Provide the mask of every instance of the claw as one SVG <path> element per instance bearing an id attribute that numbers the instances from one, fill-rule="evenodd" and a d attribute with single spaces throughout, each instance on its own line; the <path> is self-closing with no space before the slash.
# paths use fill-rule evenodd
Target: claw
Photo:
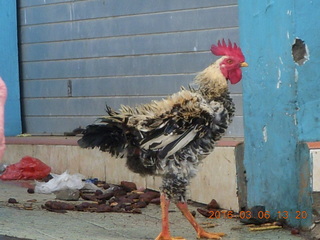
<path id="1" fill-rule="evenodd" d="M 222 239 L 220 238 L 226 234 L 223 233 L 210 233 L 205 231 L 196 221 L 188 209 L 187 204 L 184 202 L 179 202 L 175 204 L 177 205 L 177 206 L 183 214 L 191 224 L 193 226 L 197 233 L 197 238 L 216 239 Z"/>
<path id="2" fill-rule="evenodd" d="M 181 237 L 170 237 L 172 236 L 168 237 L 164 237 L 160 232 L 159 236 L 154 240 L 187 240 L 185 238 Z"/>
<path id="3" fill-rule="evenodd" d="M 200 231 L 198 234 L 197 238 L 215 239 L 221 239 L 221 237 L 225 236 L 225 233 L 211 233 L 204 231 Z"/>

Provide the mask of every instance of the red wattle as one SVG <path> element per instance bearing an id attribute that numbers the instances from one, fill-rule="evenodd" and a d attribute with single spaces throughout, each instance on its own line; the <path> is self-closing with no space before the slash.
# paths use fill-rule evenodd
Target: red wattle
<path id="1" fill-rule="evenodd" d="M 235 84 L 239 82 L 241 80 L 242 76 L 242 72 L 240 68 L 239 68 L 237 69 L 236 69 L 228 71 L 228 77 L 227 77 L 229 80 L 231 84 Z"/>

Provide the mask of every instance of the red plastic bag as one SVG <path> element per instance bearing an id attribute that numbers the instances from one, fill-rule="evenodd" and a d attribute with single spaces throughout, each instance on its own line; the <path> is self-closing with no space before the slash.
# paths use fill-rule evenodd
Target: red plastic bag
<path id="1" fill-rule="evenodd" d="M 0 177 L 0 179 L 5 180 L 28 180 L 35 179 L 33 180 L 41 179 L 45 177 L 51 172 L 51 168 L 38 159 L 28 156 L 24 156 L 18 163 L 14 164 L 8 166 L 5 171 Z"/>

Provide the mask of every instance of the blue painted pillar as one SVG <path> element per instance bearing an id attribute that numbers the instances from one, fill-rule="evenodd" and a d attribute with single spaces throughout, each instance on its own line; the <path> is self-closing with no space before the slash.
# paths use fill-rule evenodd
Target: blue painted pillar
<path id="1" fill-rule="evenodd" d="M 17 10 L 16 1 L 10 1 L 0 0 L 0 75 L 6 84 L 7 86 L 8 94 L 6 103 L 5 108 L 5 136 L 13 136 L 21 133 L 21 120 L 20 97 L 19 79 L 18 56 L 17 26 Z"/>
<path id="2" fill-rule="evenodd" d="M 320 136 L 319 86 L 320 30 L 314 23 L 318 22 L 320 11 L 320 1 L 311 1 L 289 0 L 284 1 L 266 0 L 253 1 L 239 0 L 240 32 L 241 46 L 250 68 L 245 69 L 243 80 L 243 97 L 245 140 L 245 146 L 244 163 L 246 171 L 247 185 L 247 203 L 249 208 L 258 205 L 264 205 L 273 218 L 285 219 L 290 225 L 305 228 L 311 227 L 312 221 L 312 209 L 311 164 L 307 147 L 299 141 L 319 140 Z M 306 42 L 305 62 L 300 65 L 293 60 L 292 47 L 297 37 Z"/>
<path id="3" fill-rule="evenodd" d="M 298 88 L 297 91 L 299 107 L 297 113 L 299 137 L 300 141 L 320 141 L 320 73 L 319 69 L 320 63 L 320 29 L 318 24 L 314 24 L 315 22 L 319 22 L 320 10 L 320 1 L 303 1 L 295 0 L 295 8 L 299 10 L 295 12 L 296 24 L 295 37 L 302 39 L 306 46 L 308 53 L 308 60 L 302 66 L 296 66 L 296 76 Z"/>

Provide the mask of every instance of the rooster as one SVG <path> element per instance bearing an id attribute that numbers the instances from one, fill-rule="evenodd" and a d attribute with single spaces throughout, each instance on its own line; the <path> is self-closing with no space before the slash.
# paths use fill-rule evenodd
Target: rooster
<path id="1" fill-rule="evenodd" d="M 86 127 L 81 138 L 78 143 L 81 148 L 93 148 L 97 147 L 102 151 L 106 151 L 118 157 L 126 157 L 127 167 L 134 172 L 143 175 L 162 175 L 161 197 L 162 223 L 162 230 L 155 240 L 171 240 L 178 239 L 171 236 L 168 221 L 168 210 L 170 201 L 174 202 L 196 231 L 198 238 L 220 239 L 225 233 L 210 233 L 205 231 L 195 220 L 188 209 L 186 201 L 186 189 L 192 177 L 196 175 L 198 164 L 213 150 L 215 142 L 223 136 L 234 115 L 235 108 L 228 91 L 228 80 L 233 84 L 238 83 L 242 77 L 241 67 L 248 66 L 240 48 L 229 40 L 228 44 L 223 40 L 212 46 L 210 51 L 217 56 L 223 56 L 194 77 L 197 88 L 183 89 L 165 99 L 134 107 L 122 106 L 118 112 L 107 106 L 108 116 L 99 118 L 95 123 Z"/>

